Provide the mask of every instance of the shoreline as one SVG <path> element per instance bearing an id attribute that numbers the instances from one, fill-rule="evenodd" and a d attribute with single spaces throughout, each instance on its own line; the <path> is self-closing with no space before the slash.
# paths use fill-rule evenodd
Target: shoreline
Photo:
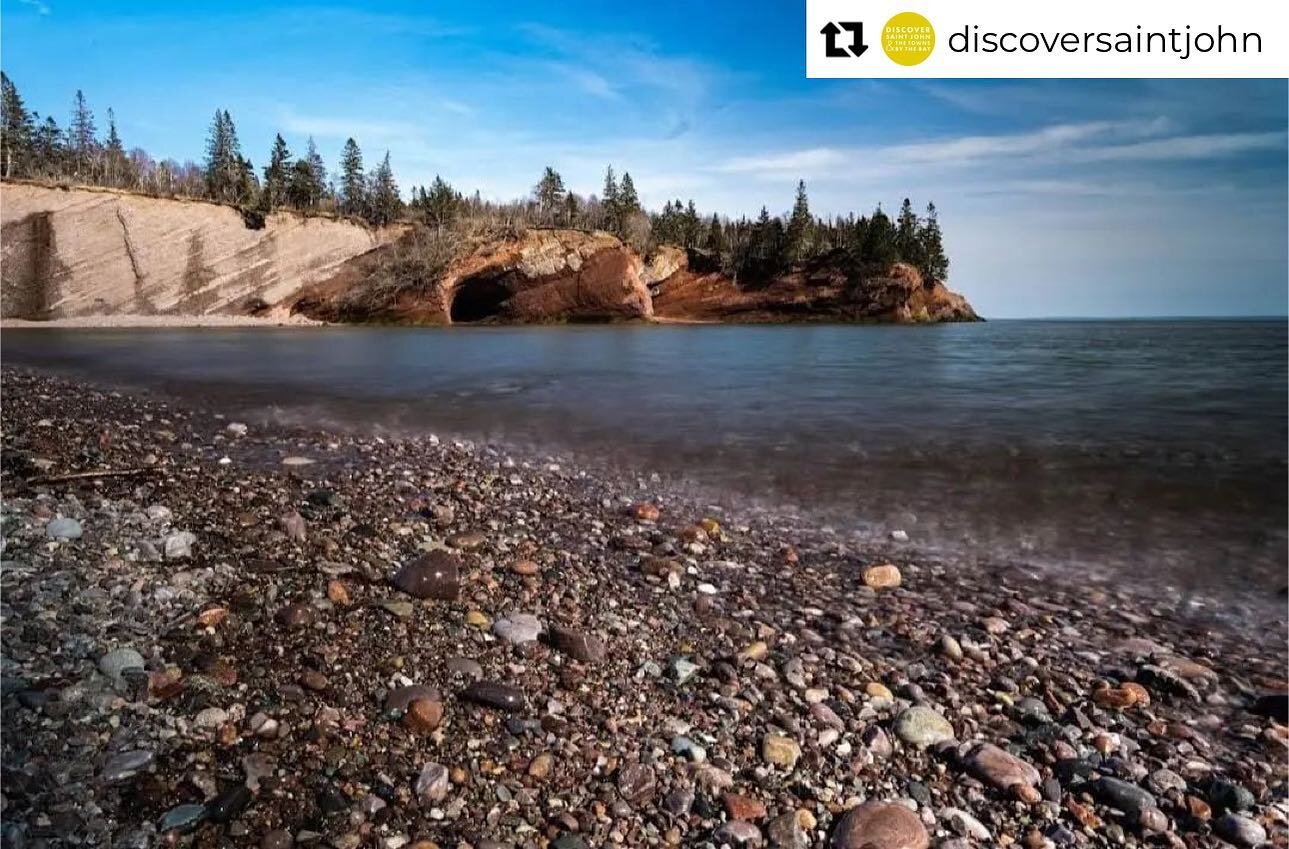
<path id="1" fill-rule="evenodd" d="M 333 325 L 298 315 L 274 317 L 220 315 L 199 316 L 193 315 L 162 315 L 120 314 L 71 317 L 45 320 L 12 319 L 8 318 L 0 321 L 0 329 L 52 329 L 179 328 L 291 327 L 324 327 Z"/>
<path id="2" fill-rule="evenodd" d="M 171 827 L 252 846 L 284 829 L 301 845 L 400 845 L 417 839 L 517 846 L 540 835 L 562 847 L 627 842 L 736 844 L 752 831 L 775 846 L 822 846 L 847 809 L 864 800 L 905 807 L 936 841 L 1058 843 L 1066 832 L 1132 845 L 1256 827 L 1283 841 L 1286 814 L 1275 802 L 1289 736 L 1265 714 L 1285 687 L 1283 631 L 1187 617 L 1177 595 L 1029 573 L 1025 568 L 940 561 L 909 547 L 864 548 L 833 530 L 783 516 L 712 510 L 638 477 L 617 479 L 475 443 L 234 422 L 181 403 L 6 367 L 4 423 L 5 764 L 34 764 L 30 781 L 6 776 L 7 826 L 58 839 L 62 829 L 94 841 L 133 845 Z M 391 576 L 428 553 L 460 571 L 452 600 L 423 601 L 391 584 Z M 133 650 L 148 673 L 136 684 L 106 656 Z M 390 696 L 413 684 L 432 706 L 390 707 Z M 47 788 L 39 777 L 68 767 L 79 780 Z M 50 530 L 64 518 L 77 524 L 71 540 Z M 980 755 L 984 745 L 1001 746 L 1015 761 Z M 93 803 L 103 817 L 67 817 Z M 67 478 L 104 469 L 125 475 Z"/>

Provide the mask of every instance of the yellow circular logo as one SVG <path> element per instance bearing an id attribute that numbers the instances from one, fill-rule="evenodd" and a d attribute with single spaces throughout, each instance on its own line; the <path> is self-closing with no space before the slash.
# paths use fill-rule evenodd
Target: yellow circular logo
<path id="1" fill-rule="evenodd" d="M 884 51 L 892 61 L 904 66 L 913 66 L 921 63 L 931 55 L 935 44 L 935 35 L 933 27 L 925 16 L 912 12 L 903 12 L 892 17 L 884 26 L 881 36 L 881 44 Z"/>

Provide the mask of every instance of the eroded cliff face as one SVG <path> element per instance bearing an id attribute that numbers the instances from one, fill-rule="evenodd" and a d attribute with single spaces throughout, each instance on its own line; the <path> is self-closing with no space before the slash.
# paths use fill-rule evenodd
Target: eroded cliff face
<path id="1" fill-rule="evenodd" d="M 230 207 L 197 201 L 159 199 L 112 191 L 82 188 L 62 189 L 6 181 L 0 188 L 0 235 L 2 282 L 0 305 L 3 317 L 41 319 L 103 315 L 287 315 L 285 301 L 293 300 L 301 288 L 334 275 L 343 264 L 381 244 L 389 235 L 347 222 L 276 212 L 259 221 Z"/>
<path id="2" fill-rule="evenodd" d="M 823 321 L 901 323 L 929 323 L 980 320 L 966 299 L 935 280 L 925 280 L 914 266 L 896 262 L 884 276 L 872 276 L 854 283 L 840 267 L 825 260 L 756 286 L 741 286 L 729 277 L 717 272 L 703 273 L 691 270 L 687 264 L 653 286 L 655 315 L 659 318 L 680 321 L 700 321 L 766 323 L 790 321 Z"/>
<path id="3" fill-rule="evenodd" d="M 330 321 L 371 321 L 420 324 L 592 322 L 651 318 L 652 299 L 641 274 L 643 265 L 639 257 L 609 233 L 553 229 L 533 229 L 515 238 L 490 242 L 450 263 L 445 273 L 436 280 L 389 286 L 373 282 L 388 275 L 389 260 L 377 252 L 345 269 L 334 278 L 306 290 L 295 302 L 294 309 L 312 318 Z"/>

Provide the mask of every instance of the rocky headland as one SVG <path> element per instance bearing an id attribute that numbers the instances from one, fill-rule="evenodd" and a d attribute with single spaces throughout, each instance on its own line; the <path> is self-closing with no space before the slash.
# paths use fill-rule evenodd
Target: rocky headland
<path id="1" fill-rule="evenodd" d="M 838 256 L 823 256 L 766 281 L 738 281 L 716 269 L 710 256 L 661 244 L 644 257 L 609 232 L 536 228 L 444 238 L 422 226 L 399 224 L 374 229 L 356 221 L 282 211 L 267 215 L 204 201 L 160 199 L 106 189 L 5 182 L 2 189 L 3 317 L 10 320 L 149 324 L 235 317 L 280 322 L 305 318 L 317 321 L 416 324 L 598 322 L 619 321 L 772 322 L 825 321 L 910 323 L 978 320 L 967 300 L 906 264 L 895 263 L 884 274 L 855 277 Z"/>
<path id="2" fill-rule="evenodd" d="M 1222 597 L 1186 599 L 1161 579 L 1141 590 L 1006 564 L 963 564 L 929 557 L 901 539 L 875 546 L 801 520 L 697 505 L 648 478 L 596 476 L 556 460 L 516 457 L 497 447 L 431 438 L 387 438 L 229 420 L 216 411 L 6 368 L 3 431 L 3 837 L 5 846 L 476 847 L 745 846 L 907 849 L 1287 845 L 1286 762 L 1289 739 L 1284 622 L 1244 618 Z"/>

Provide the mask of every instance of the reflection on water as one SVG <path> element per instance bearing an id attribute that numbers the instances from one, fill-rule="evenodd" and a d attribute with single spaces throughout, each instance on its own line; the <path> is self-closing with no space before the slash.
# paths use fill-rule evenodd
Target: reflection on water
<path id="1" fill-rule="evenodd" d="M 659 471 L 737 499 L 799 505 L 846 527 L 884 531 L 903 527 L 917 540 L 973 553 L 1016 554 L 1043 560 L 1085 559 L 1135 571 L 1165 569 L 1188 580 L 1278 588 L 1286 567 L 1286 324 L 1278 321 L 1014 322 L 926 327 L 584 327 L 426 330 L 370 328 L 4 331 L 5 360 L 54 367 L 188 395 L 222 394 L 220 403 L 246 412 L 271 408 L 289 415 L 320 415 L 360 427 L 444 431 L 575 453 L 600 461 Z"/>

